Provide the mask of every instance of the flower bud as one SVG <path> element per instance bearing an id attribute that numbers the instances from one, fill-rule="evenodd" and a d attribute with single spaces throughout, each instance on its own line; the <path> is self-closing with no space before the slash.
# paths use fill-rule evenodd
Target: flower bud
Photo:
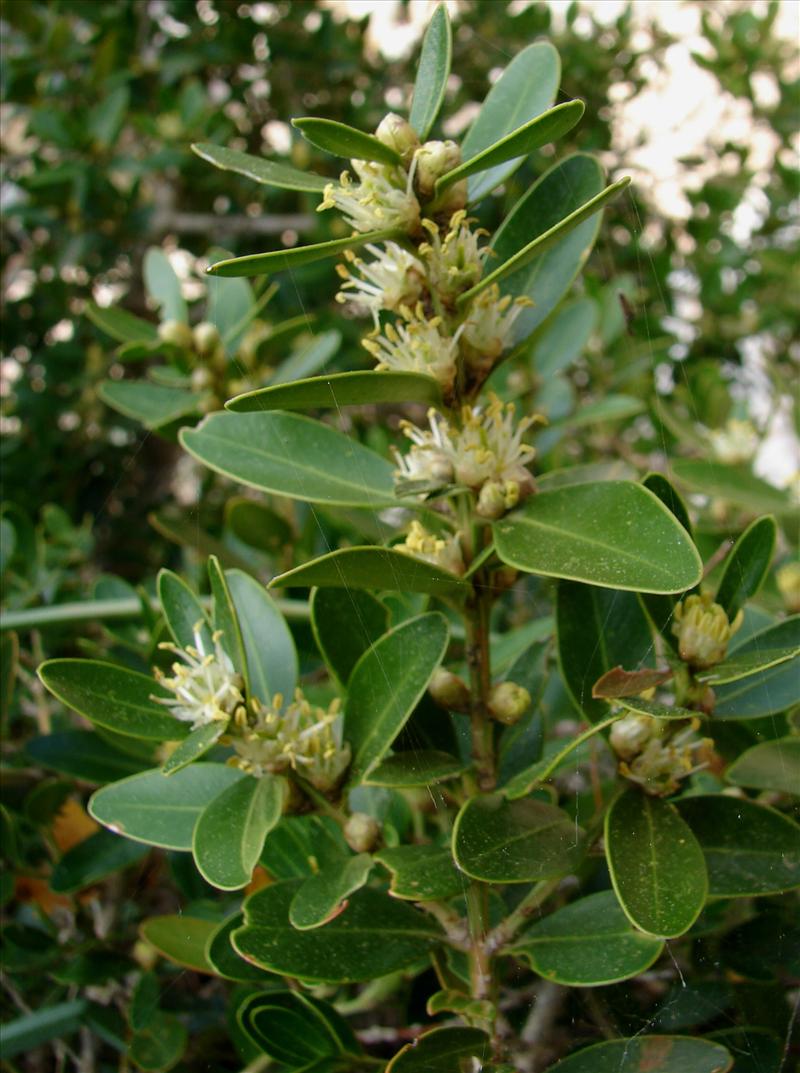
<path id="1" fill-rule="evenodd" d="M 355 812 L 348 819 L 344 827 L 344 836 L 347 843 L 352 850 L 357 853 L 368 852 L 376 846 L 380 835 L 380 827 L 377 821 L 366 813 L 360 812 Z"/>
<path id="2" fill-rule="evenodd" d="M 416 151 L 414 158 L 416 165 L 416 185 L 422 197 L 431 197 L 436 181 L 443 175 L 457 167 L 461 162 L 461 150 L 457 143 L 448 140 L 426 142 Z"/>
<path id="3" fill-rule="evenodd" d="M 469 688 L 461 678 L 452 672 L 440 667 L 435 671 L 428 687 L 431 696 L 437 704 L 445 708 L 459 712 L 464 712 L 468 710 L 470 698 Z"/>
<path id="4" fill-rule="evenodd" d="M 158 328 L 158 336 L 162 341 L 183 349 L 188 349 L 192 347 L 193 341 L 192 332 L 188 325 L 183 322 L 175 320 L 168 320 L 161 323 Z"/>
<path id="5" fill-rule="evenodd" d="M 407 164 L 420 144 L 418 135 L 409 122 L 402 117 L 394 113 L 389 113 L 382 120 L 376 130 L 375 135 L 380 142 L 397 152 Z"/>
<path id="6" fill-rule="evenodd" d="M 740 610 L 732 623 L 721 606 L 713 602 L 709 594 L 698 595 L 694 594 L 676 604 L 672 631 L 678 638 L 680 657 L 695 669 L 710 668 L 725 658 L 730 637 L 740 628 L 744 613 Z"/>
<path id="7" fill-rule="evenodd" d="M 191 378 L 191 388 L 195 391 L 201 391 L 211 387 L 213 378 L 211 372 L 205 367 L 201 366 L 196 368 L 192 371 Z"/>
<path id="8" fill-rule="evenodd" d="M 648 742 L 657 730 L 655 721 L 651 716 L 630 714 L 620 719 L 612 725 L 610 733 L 610 743 L 616 754 L 623 760 L 630 761 L 643 750 Z"/>
<path id="9" fill-rule="evenodd" d="M 496 684 L 491 691 L 488 704 L 491 715 L 498 721 L 506 725 L 512 725 L 518 722 L 528 709 L 531 702 L 530 694 L 525 688 L 511 681 L 505 681 Z"/>
<path id="10" fill-rule="evenodd" d="M 197 324 L 193 330 L 192 335 L 194 348 L 201 357 L 209 357 L 213 355 L 221 345 L 222 341 L 220 334 L 215 325 L 205 321 Z"/>
<path id="11" fill-rule="evenodd" d="M 520 487 L 517 481 L 506 481 L 492 480 L 486 482 L 481 488 L 478 498 L 476 513 L 482 517 L 490 519 L 497 519 L 518 504 L 520 496 Z"/>

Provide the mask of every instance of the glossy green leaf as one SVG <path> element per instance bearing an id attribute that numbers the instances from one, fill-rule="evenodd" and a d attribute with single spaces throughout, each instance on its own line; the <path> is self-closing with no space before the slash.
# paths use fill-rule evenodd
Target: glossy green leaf
<path id="1" fill-rule="evenodd" d="M 191 145 L 192 151 L 198 156 L 223 170 L 235 172 L 262 184 L 283 189 L 296 190 L 315 193 L 321 193 L 330 180 L 309 172 L 304 172 L 285 164 L 257 157 L 240 151 L 205 143 Z"/>
<path id="2" fill-rule="evenodd" d="M 103 784 L 139 773 L 153 766 L 153 761 L 137 757 L 116 749 L 94 731 L 74 730 L 62 731 L 33 739 L 25 744 L 25 752 L 39 765 L 90 783 Z"/>
<path id="3" fill-rule="evenodd" d="M 123 343 L 155 343 L 158 339 L 158 332 L 154 325 L 124 310 L 114 307 L 101 307 L 91 302 L 86 305 L 86 314 L 95 326 L 116 340 Z"/>
<path id="4" fill-rule="evenodd" d="M 595 723 L 585 731 L 569 741 L 556 754 L 539 759 L 517 771 L 505 784 L 502 789 L 503 794 L 511 800 L 525 797 L 535 788 L 556 773 L 572 752 L 590 738 L 611 726 L 623 713 L 616 713 Z"/>
<path id="5" fill-rule="evenodd" d="M 640 594 L 640 599 L 651 621 L 672 653 L 678 656 L 678 640 L 672 629 L 674 610 L 676 599 L 673 595 Z M 675 517 L 688 534 L 692 537 L 692 526 L 686 505 L 679 493 L 669 480 L 660 473 L 654 472 L 646 475 L 642 482 L 664 505 Z"/>
<path id="6" fill-rule="evenodd" d="M 342 338 L 340 332 L 332 330 L 316 334 L 306 345 L 298 348 L 284 360 L 280 364 L 270 379 L 270 385 L 275 387 L 292 383 L 303 378 L 311 377 L 326 365 L 340 347 Z M 281 408 L 274 407 L 258 407 L 258 409 Z"/>
<path id="7" fill-rule="evenodd" d="M 574 429 L 602 423 L 622 420 L 636 415 L 647 409 L 643 400 L 628 395 L 616 394 L 607 394 L 601 399 L 587 403 L 583 403 L 571 414 L 550 423 L 550 428 L 557 429 L 567 428 Z"/>
<path id="8" fill-rule="evenodd" d="M 196 646 L 194 634 L 198 624 L 200 637 L 205 653 L 213 651 L 213 644 L 211 630 L 202 604 L 186 583 L 177 574 L 163 568 L 158 575 L 157 583 L 159 600 L 170 632 L 174 641 L 179 647 Z"/>
<path id="9" fill-rule="evenodd" d="M 394 788 L 410 788 L 427 786 L 451 779 L 464 773 L 470 765 L 444 752 L 433 750 L 421 750 L 410 752 L 399 752 L 388 757 L 370 772 L 369 776 L 364 780 L 366 784 Z"/>
<path id="10" fill-rule="evenodd" d="M 467 584 L 463 579 L 428 562 L 392 548 L 366 546 L 340 549 L 310 561 L 272 579 L 271 586 L 309 587 L 313 586 L 371 590 L 385 590 L 428 593 L 434 595 L 455 595 L 467 589 Z"/>
<path id="11" fill-rule="evenodd" d="M 310 604 L 311 624 L 315 640 L 326 663 L 341 685 L 346 685 L 352 671 L 362 654 L 384 634 L 388 627 L 388 611 L 384 604 L 368 593 L 349 587 L 343 590 L 338 588 L 320 588 L 312 591 Z"/>
<path id="12" fill-rule="evenodd" d="M 337 121 L 318 117 L 293 118 L 291 123 L 309 143 L 332 155 L 345 158 L 379 162 L 390 165 L 402 165 L 402 159 L 396 151 L 372 135 Z"/>
<path id="13" fill-rule="evenodd" d="M 450 70 L 452 46 L 451 28 L 446 4 L 439 4 L 429 22 L 424 36 L 418 64 L 409 121 L 423 143 L 426 139 L 441 107 Z"/>
<path id="14" fill-rule="evenodd" d="M 213 973 L 213 968 L 208 962 L 205 954 L 206 948 L 217 927 L 217 921 L 191 916 L 182 913 L 153 917 L 144 921 L 140 928 L 141 935 L 148 942 L 162 955 L 177 964 L 198 972 Z"/>
<path id="15" fill-rule="evenodd" d="M 791 512 L 792 506 L 786 491 L 780 490 L 757 477 L 746 467 L 729 465 L 719 462 L 691 459 L 675 459 L 671 468 L 675 477 L 692 489 L 710 496 L 720 498 L 758 513 L 771 513 L 785 515 Z"/>
<path id="16" fill-rule="evenodd" d="M 189 1040 L 188 1032 L 184 1024 L 174 1015 L 157 1011 L 151 1023 L 145 1028 L 133 1033 L 128 1046 L 128 1055 L 135 1066 L 146 1073 L 161 1073 L 172 1068 L 183 1056 Z"/>
<path id="17" fill-rule="evenodd" d="M 297 931 L 289 921 L 289 907 L 303 880 L 289 880 L 270 885 L 250 897 L 245 903 L 245 925 L 233 934 L 234 947 L 247 959 L 273 972 L 317 982 L 358 982 L 403 969 L 424 958 L 442 940 L 441 932 L 433 921 L 402 902 L 367 887 L 352 896 L 348 910 L 320 929 Z"/>
<path id="18" fill-rule="evenodd" d="M 247 680 L 248 668 L 244 642 L 237 612 L 230 590 L 227 577 L 217 557 L 212 555 L 208 561 L 208 572 L 212 598 L 213 618 L 214 627 L 221 635 L 221 645 L 231 661 L 236 672 L 243 675 Z"/>
<path id="19" fill-rule="evenodd" d="M 316 875 L 319 870 L 337 862 L 351 853 L 345 841 L 340 828 L 331 817 L 316 815 L 285 816 L 272 831 L 262 853 L 261 862 L 273 879 L 280 880 Z"/>
<path id="20" fill-rule="evenodd" d="M 719 795 L 702 795 L 681 799 L 678 804 L 681 815 L 693 832 L 705 855 L 709 878 L 709 891 L 713 896 L 742 897 L 777 893 L 800 887 L 800 826 L 781 813 L 748 800 Z"/>
<path id="21" fill-rule="evenodd" d="M 468 879 L 457 870 L 449 848 L 430 845 L 404 845 L 380 850 L 375 855 L 375 859 L 386 867 L 391 874 L 390 892 L 393 897 L 412 901 L 445 900 L 464 893 L 468 885 Z"/>
<path id="22" fill-rule="evenodd" d="M 146 250 L 143 262 L 143 274 L 144 284 L 149 296 L 159 307 L 162 321 L 177 321 L 185 323 L 189 320 L 186 302 L 182 294 L 180 281 L 168 257 L 160 247 L 151 247 Z"/>
<path id="23" fill-rule="evenodd" d="M 384 758 L 423 694 L 433 673 L 444 656 L 448 641 L 447 622 L 441 614 L 431 613 L 412 618 L 387 633 L 360 657 L 350 677 L 344 712 L 344 738 L 351 744 L 352 754 L 350 781 L 355 784 L 362 779 Z"/>
<path id="24" fill-rule="evenodd" d="M 157 429 L 183 417 L 200 414 L 204 395 L 181 388 L 170 387 L 145 381 L 125 380 L 106 380 L 99 385 L 98 394 L 111 407 L 124 415 L 140 422 L 150 429 Z"/>
<path id="25" fill-rule="evenodd" d="M 234 497 L 227 500 L 225 508 L 225 520 L 226 526 L 238 540 L 269 555 L 278 555 L 291 544 L 293 536 L 292 527 L 282 516 L 262 503 L 243 497 Z"/>
<path id="26" fill-rule="evenodd" d="M 698 680 L 714 685 L 719 685 L 737 681 L 778 666 L 800 655 L 800 644 L 789 647 L 751 650 L 746 652 L 737 652 L 711 668 L 697 673 Z"/>
<path id="27" fill-rule="evenodd" d="M 544 380 L 567 368 L 578 358 L 588 343 L 597 321 L 597 305 L 591 298 L 581 298 L 563 306 L 555 315 L 538 340 L 532 352 L 532 366 L 535 373 Z"/>
<path id="28" fill-rule="evenodd" d="M 140 861 L 148 853 L 148 848 L 137 843 L 129 841 L 102 829 L 80 842 L 65 853 L 53 870 L 50 880 L 50 887 L 54 892 L 64 894 L 81 890 L 98 882 L 110 875 Z"/>
<path id="29" fill-rule="evenodd" d="M 457 167 L 446 173 L 437 180 L 434 193 L 437 197 L 453 184 L 466 178 L 495 168 L 499 171 L 501 165 L 513 160 L 518 164 L 517 158 L 523 158 L 534 150 L 559 138 L 570 130 L 582 117 L 585 107 L 582 101 L 576 100 L 562 103 L 535 117 L 478 153 L 466 159 Z"/>
<path id="30" fill-rule="evenodd" d="M 708 880 L 703 852 L 692 831 L 672 804 L 660 798 L 649 796 L 637 789 L 629 788 L 618 797 L 606 814 L 605 825 L 606 858 L 616 894 L 627 916 L 636 927 L 651 935 L 666 938 L 681 935 L 689 929 L 703 909 L 708 891 Z"/>
<path id="31" fill-rule="evenodd" d="M 487 1034 L 480 1029 L 465 1027 L 439 1027 L 423 1034 L 400 1050 L 386 1067 L 386 1073 L 462 1073 L 464 1062 L 471 1063 L 474 1058 L 481 1060 L 488 1058 L 492 1050 Z"/>
<path id="32" fill-rule="evenodd" d="M 218 277 L 209 279 L 207 283 L 207 296 L 206 318 L 220 333 L 226 355 L 230 358 L 235 358 L 243 338 L 258 312 L 272 298 L 273 288 L 267 288 L 256 303 L 253 290 L 245 279 L 229 279 Z M 210 262 L 229 258 L 229 253 L 222 250 L 212 250 L 209 255 Z"/>
<path id="33" fill-rule="evenodd" d="M 337 257 L 346 250 L 358 248 L 369 243 L 378 243 L 398 238 L 401 233 L 392 228 L 356 234 L 345 238 L 331 240 L 316 244 L 272 251 L 219 261 L 207 270 L 211 276 L 248 277 L 269 274 L 295 269 L 303 265 Z"/>
<path id="34" fill-rule="evenodd" d="M 394 502 L 392 463 L 336 430 L 304 416 L 280 412 L 238 414 L 223 412 L 204 419 L 196 428 L 182 430 L 180 441 L 188 452 L 213 470 L 251 487 L 292 498 L 332 505 L 378 507 Z"/>
<path id="35" fill-rule="evenodd" d="M 341 912 L 346 910 L 348 897 L 365 885 L 373 866 L 373 860 L 367 852 L 354 856 L 346 857 L 320 870 L 317 874 L 306 879 L 293 897 L 289 911 L 289 920 L 293 927 L 302 930 L 312 929 L 326 924 Z"/>
<path id="36" fill-rule="evenodd" d="M 697 718 L 698 714 L 696 711 L 674 705 L 667 705 L 660 702 L 634 696 L 616 698 L 615 703 L 630 712 L 661 719 L 685 719 L 689 720 Z"/>
<path id="37" fill-rule="evenodd" d="M 441 387 L 433 378 L 419 373 L 385 371 L 366 370 L 330 374 L 271 385 L 237 396 L 226 403 L 226 409 L 236 412 L 257 412 L 269 410 L 298 411 L 317 409 L 335 409 L 353 405 L 401 404 L 414 402 L 430 406 L 441 406 Z"/>
<path id="38" fill-rule="evenodd" d="M 208 802 L 245 776 L 235 768 L 222 764 L 197 763 L 168 776 L 157 770 L 135 775 L 97 791 L 89 801 L 89 811 L 93 818 L 113 831 L 133 840 L 164 848 L 185 851 L 191 849 L 195 824 Z"/>
<path id="39" fill-rule="evenodd" d="M 235 607 L 246 656 L 248 694 L 267 703 L 278 692 L 288 703 L 293 698 L 298 676 L 297 654 L 291 632 L 272 598 L 263 586 L 248 575 L 238 570 L 228 570 L 225 576 Z"/>
<path id="40" fill-rule="evenodd" d="M 725 774 L 726 779 L 733 784 L 750 788 L 778 792 L 782 792 L 800 796 L 800 737 L 788 737 L 762 742 L 745 751 L 730 765 Z"/>
<path id="41" fill-rule="evenodd" d="M 656 472 L 651 472 L 641 481 L 670 511 L 678 520 L 685 530 L 691 535 L 692 527 L 687 506 L 677 490 L 663 474 Z"/>
<path id="42" fill-rule="evenodd" d="M 42 1007 L 31 1013 L 27 1013 L 7 1021 L 0 1025 L 0 1051 L 5 1062 L 18 1054 L 30 1051 L 51 1040 L 68 1037 L 79 1028 L 88 1005 L 86 999 L 76 999 L 70 1001 Z"/>
<path id="43" fill-rule="evenodd" d="M 180 740 L 189 733 L 188 724 L 180 722 L 167 713 L 167 709 L 153 698 L 158 697 L 169 698 L 174 695 L 156 683 L 152 677 L 114 665 L 92 660 L 68 659 L 54 659 L 41 664 L 37 674 L 49 691 L 65 704 L 95 724 L 123 735 L 155 741 Z"/>
<path id="44" fill-rule="evenodd" d="M 691 1073 L 727 1073 L 732 1067 L 732 1057 L 726 1048 L 719 1044 L 689 1037 L 656 1035 L 650 1036 L 639 1035 L 631 1038 L 606 1041 L 574 1053 L 548 1069 L 546 1073 Z"/>
<path id="45" fill-rule="evenodd" d="M 327 1058 L 333 1059 L 346 1054 L 356 1054 L 362 1051 L 355 1036 L 345 1021 L 330 1004 L 300 991 L 273 991 L 249 996 L 237 1009 L 237 1021 L 252 1041 L 269 1057 L 293 1070 L 317 1068 L 312 1064 Z"/>
<path id="46" fill-rule="evenodd" d="M 767 670 L 715 688 L 716 700 L 714 715 L 716 719 L 732 720 L 763 717 L 781 712 L 798 702 L 798 677 L 800 673 L 800 656 L 774 666 Z M 800 645 L 800 615 L 794 615 L 749 637 L 730 652 L 730 657 L 742 658 L 754 653 L 767 652 Z"/>
<path id="47" fill-rule="evenodd" d="M 651 966 L 663 949 L 663 941 L 644 934 L 633 928 L 612 891 L 604 891 L 580 899 L 549 915 L 525 931 L 512 948 L 513 953 L 525 957 L 535 972 L 547 979 L 569 986 L 602 986 L 636 976 Z"/>
<path id="48" fill-rule="evenodd" d="M 767 516 L 754 520 L 738 539 L 725 563 L 725 569 L 714 601 L 722 606 L 731 621 L 749 599 L 758 592 L 768 572 L 774 552 L 777 535 L 777 526 L 774 517 Z"/>
<path id="49" fill-rule="evenodd" d="M 556 612 L 558 654 L 561 673 L 568 691 L 578 711 L 594 723 L 608 714 L 608 702 L 593 697 L 593 687 L 600 677 L 621 664 L 627 670 L 635 671 L 650 663 L 653 657 L 652 638 L 648 624 L 637 598 L 632 593 L 561 580 L 557 587 Z"/>
<path id="50" fill-rule="evenodd" d="M 208 803 L 198 819 L 193 833 L 192 850 L 198 869 L 206 880 L 221 890 L 237 890 L 249 883 L 269 831 L 278 823 L 283 810 L 287 789 L 285 779 L 266 775 L 259 778 L 247 776 L 230 785 Z"/>
<path id="51" fill-rule="evenodd" d="M 583 850 L 583 833 L 572 818 L 556 807 L 531 798 L 509 801 L 501 793 L 474 796 L 463 806 L 456 819 L 453 832 L 453 855 L 459 868 L 473 878 L 495 883 L 513 883 L 539 880 L 568 874 L 576 868 Z"/>
<path id="52" fill-rule="evenodd" d="M 166 510 L 148 514 L 147 521 L 162 536 L 181 547 L 188 548 L 199 555 L 201 559 L 207 556 L 216 556 L 224 566 L 251 566 L 238 553 L 199 525 L 196 513 L 185 510 L 179 512 L 172 507 Z"/>
<path id="53" fill-rule="evenodd" d="M 522 506 L 493 525 L 497 553 L 504 562 L 523 571 L 579 581 L 610 588 L 660 593 L 681 592 L 700 581 L 702 562 L 688 535 L 654 494 L 634 482 L 615 481 L 594 485 L 571 485 L 536 494 L 528 498 Z"/>
<path id="54" fill-rule="evenodd" d="M 601 462 L 581 464 L 553 470 L 537 476 L 537 486 L 541 492 L 572 485 L 619 480 L 633 480 L 636 476 L 635 470 L 628 464 L 620 460 L 615 460 L 611 462 Z"/>
<path id="55" fill-rule="evenodd" d="M 265 977 L 264 971 L 250 964 L 240 957 L 234 949 L 231 942 L 232 933 L 244 924 L 244 915 L 240 911 L 232 914 L 220 923 L 210 935 L 205 948 L 205 958 L 216 974 L 228 980 L 245 983 L 256 982 L 264 983 Z"/>
<path id="56" fill-rule="evenodd" d="M 462 141 L 462 159 L 467 160 L 481 153 L 503 137 L 511 133 L 551 107 L 556 97 L 561 73 L 560 59 L 556 50 L 549 42 L 538 42 L 527 47 L 515 56 L 489 91 L 474 122 Z M 474 202 L 484 197 L 516 171 L 523 160 L 515 159 L 472 178 L 468 185 L 469 201 Z"/>
<path id="57" fill-rule="evenodd" d="M 184 738 L 170 754 L 161 769 L 163 774 L 168 775 L 173 774 L 199 759 L 215 745 L 226 729 L 226 722 L 218 721 L 197 728 Z"/>

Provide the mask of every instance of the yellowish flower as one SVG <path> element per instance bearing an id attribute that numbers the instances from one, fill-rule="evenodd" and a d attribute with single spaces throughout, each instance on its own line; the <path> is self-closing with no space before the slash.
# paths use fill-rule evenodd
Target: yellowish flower
<path id="1" fill-rule="evenodd" d="M 490 393 L 488 405 L 484 408 L 463 408 L 462 413 L 462 426 L 456 433 L 450 433 L 451 453 L 456 482 L 478 490 L 486 481 L 514 482 L 522 493 L 533 490 L 533 479 L 527 467 L 535 456 L 535 448 L 522 442 L 523 433 L 538 420 L 535 416 L 527 416 L 514 424 L 514 403 L 503 404 L 496 395 Z"/>
<path id="2" fill-rule="evenodd" d="M 448 231 L 442 240 L 435 222 L 425 219 L 421 223 L 431 236 L 430 241 L 419 245 L 420 256 L 424 258 L 431 287 L 449 305 L 460 294 L 468 290 L 480 279 L 488 252 L 488 246 L 480 247 L 479 239 L 489 233 L 482 229 L 471 230 L 464 209 L 453 214 Z"/>
<path id="3" fill-rule="evenodd" d="M 412 442 L 412 448 L 404 455 L 394 450 L 397 467 L 395 478 L 397 485 L 419 484 L 435 488 L 450 484 L 453 479 L 452 446 L 449 436 L 449 427 L 446 420 L 432 407 L 428 412 L 429 430 L 420 429 L 408 420 L 401 423 L 401 429 Z"/>
<path id="4" fill-rule="evenodd" d="M 345 257 L 357 275 L 343 265 L 337 265 L 337 272 L 344 281 L 337 297 L 338 302 L 353 301 L 356 305 L 365 307 L 373 316 L 376 328 L 380 327 L 377 313 L 381 310 L 399 311 L 401 307 L 413 307 L 421 296 L 424 279 L 424 268 L 419 260 L 396 243 L 388 242 L 382 248 L 370 243 L 364 249 L 374 257 L 372 261 L 366 262 L 350 251 L 345 251 Z"/>
<path id="5" fill-rule="evenodd" d="M 353 160 L 351 164 L 360 182 L 354 183 L 346 170 L 341 174 L 339 184 L 329 183 L 324 189 L 322 201 L 317 211 L 335 207 L 341 212 L 347 222 L 355 231 L 363 233 L 388 228 L 395 228 L 411 233 L 418 229 L 420 217 L 419 204 L 413 192 L 413 166 L 407 175 L 401 168 L 383 165 L 374 162 Z"/>
<path id="6" fill-rule="evenodd" d="M 458 347 L 458 332 L 453 337 L 441 332 L 442 321 L 440 317 L 426 318 L 420 305 L 413 313 L 406 307 L 402 308 L 403 321 L 386 325 L 383 334 L 363 340 L 363 345 L 378 361 L 377 369 L 423 373 L 431 376 L 439 382 L 447 393 L 455 382 Z"/>
<path id="7" fill-rule="evenodd" d="M 743 620 L 743 613 L 741 609 L 731 623 L 722 607 L 714 602 L 709 593 L 700 595 L 692 594 L 675 606 L 672 631 L 678 638 L 679 654 L 683 660 L 696 669 L 706 669 L 722 661 L 725 657 L 730 639 L 740 628 Z"/>
<path id="8" fill-rule="evenodd" d="M 411 524 L 409 532 L 403 542 L 394 545 L 394 549 L 431 563 L 459 576 L 463 574 L 465 569 L 461 547 L 457 536 L 440 537 L 428 532 L 416 519 Z"/>
<path id="9" fill-rule="evenodd" d="M 192 730 L 214 722 L 226 723 L 240 710 L 244 711 L 243 678 L 235 671 L 231 661 L 221 644 L 221 630 L 212 635 L 214 650 L 206 652 L 200 622 L 193 629 L 194 645 L 181 648 L 171 643 L 163 643 L 158 647 L 176 654 L 185 662 L 172 664 L 173 677 L 168 677 L 157 667 L 154 672 L 156 679 L 161 685 L 175 694 L 173 698 L 153 697 L 157 702 L 168 707 L 175 718 L 192 724 Z"/>

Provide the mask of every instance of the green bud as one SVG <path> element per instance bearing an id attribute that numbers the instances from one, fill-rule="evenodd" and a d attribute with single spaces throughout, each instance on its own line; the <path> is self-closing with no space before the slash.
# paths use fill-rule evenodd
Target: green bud
<path id="1" fill-rule="evenodd" d="M 511 681 L 504 681 L 495 685 L 491 691 L 488 704 L 491 715 L 498 721 L 506 725 L 515 725 L 530 707 L 531 699 L 529 692 L 523 687 Z"/>
<path id="2" fill-rule="evenodd" d="M 730 638 L 740 628 L 744 613 L 740 610 L 732 623 L 720 605 L 713 602 L 709 594 L 700 595 L 693 594 L 677 604 L 675 608 L 672 631 L 678 638 L 678 645 L 681 658 L 695 669 L 706 669 L 722 661 L 725 657 Z"/>
<path id="3" fill-rule="evenodd" d="M 465 712 L 469 709 L 470 697 L 469 688 L 461 678 L 452 672 L 440 667 L 435 671 L 428 687 L 431 696 L 437 704 L 447 709 L 459 712 Z"/>
<path id="4" fill-rule="evenodd" d="M 377 821 L 366 813 L 360 812 L 355 812 L 348 819 L 344 827 L 344 836 L 347 843 L 352 850 L 357 853 L 367 852 L 373 849 L 377 845 L 380 835 L 380 827 Z"/>
<path id="5" fill-rule="evenodd" d="M 158 330 L 158 336 L 162 341 L 183 349 L 188 349 L 192 347 L 193 343 L 193 339 L 191 330 L 188 325 L 183 322 L 175 320 L 167 320 L 160 324 Z"/>
<path id="6" fill-rule="evenodd" d="M 417 133 L 406 119 L 394 113 L 388 113 L 376 129 L 375 135 L 379 141 L 397 152 L 407 165 L 420 143 Z"/>
<path id="7" fill-rule="evenodd" d="M 221 346 L 222 340 L 219 332 L 215 325 L 205 321 L 197 324 L 192 333 L 194 349 L 201 357 L 210 357 L 216 353 L 217 349 Z"/>
<path id="8" fill-rule="evenodd" d="M 431 197 L 435 184 L 438 178 L 457 167 L 461 162 L 461 153 L 459 145 L 451 140 L 426 142 L 416 151 L 414 158 L 416 165 L 415 181 L 420 194 L 424 197 Z"/>

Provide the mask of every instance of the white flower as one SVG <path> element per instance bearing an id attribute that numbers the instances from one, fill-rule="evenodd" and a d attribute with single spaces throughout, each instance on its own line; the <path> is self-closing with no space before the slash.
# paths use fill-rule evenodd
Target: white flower
<path id="1" fill-rule="evenodd" d="M 645 716 L 628 716 L 614 725 L 628 724 L 615 734 L 612 728 L 611 744 L 621 759 L 619 770 L 622 775 L 641 786 L 646 793 L 655 796 L 662 796 L 673 793 L 678 789 L 681 780 L 706 767 L 712 744 L 711 740 L 697 737 L 698 719 L 677 733 L 662 727 L 658 720 Z M 636 719 L 636 725 L 629 723 L 630 719 Z"/>
<path id="2" fill-rule="evenodd" d="M 428 532 L 416 519 L 411 524 L 409 532 L 404 541 L 393 546 L 395 550 L 426 561 L 459 576 L 463 574 L 465 569 L 461 547 L 457 536 L 438 537 Z"/>
<path id="3" fill-rule="evenodd" d="M 523 433 L 537 421 L 536 417 L 527 416 L 514 425 L 515 406 L 511 403 L 503 404 L 497 396 L 490 394 L 490 401 L 485 409 L 464 407 L 462 411 L 462 427 L 454 434 L 450 432 L 451 457 L 457 482 L 477 490 L 487 481 L 518 484 L 520 491 L 531 491 L 533 487 L 532 477 L 527 467 L 536 454 L 534 448 L 522 442 Z"/>
<path id="4" fill-rule="evenodd" d="M 447 392 L 452 388 L 455 379 L 460 329 L 452 336 L 441 333 L 441 317 L 425 319 L 422 308 L 418 306 L 414 314 L 404 306 L 401 312 L 405 321 L 386 325 L 383 334 L 363 340 L 363 345 L 378 361 L 378 369 L 424 373 L 436 379 Z"/>
<path id="5" fill-rule="evenodd" d="M 467 365 L 483 376 L 487 375 L 506 348 L 511 344 L 513 325 L 524 309 L 532 305 L 531 301 L 523 296 L 514 300 L 508 295 L 501 297 L 498 285 L 494 284 L 480 293 L 470 304 L 469 312 L 465 321 L 461 345 Z"/>
<path id="6" fill-rule="evenodd" d="M 249 774 L 259 777 L 266 773 L 280 773 L 291 769 L 322 791 L 329 791 L 339 782 L 350 762 L 351 752 L 349 745 L 342 742 L 342 723 L 339 700 L 334 700 L 326 710 L 310 704 L 298 688 L 294 701 L 282 711 L 283 697 L 277 693 L 268 706 L 251 700 L 251 712 L 236 716 L 240 733 L 231 739 L 237 755 L 234 764 Z"/>
<path id="7" fill-rule="evenodd" d="M 446 420 L 432 408 L 428 411 L 429 431 L 421 429 L 407 421 L 401 423 L 402 432 L 413 442 L 410 451 L 402 456 L 395 448 L 394 452 L 398 467 L 395 474 L 396 483 L 400 485 L 418 482 L 436 487 L 443 486 L 453 481 L 452 446 L 449 437 L 449 427 Z"/>
<path id="8" fill-rule="evenodd" d="M 232 662 L 220 643 L 221 631 L 213 633 L 214 652 L 205 652 L 200 622 L 193 629 L 194 645 L 182 649 L 170 643 L 162 643 L 159 647 L 180 656 L 184 663 L 175 662 L 172 666 L 174 677 L 167 677 L 156 667 L 155 674 L 157 682 L 175 694 L 175 698 L 154 697 L 157 702 L 170 708 L 173 715 L 179 720 L 191 723 L 193 729 L 215 722 L 228 722 L 244 704 L 242 677 L 234 671 Z"/>
<path id="9" fill-rule="evenodd" d="M 413 307 L 421 295 L 424 278 L 424 268 L 415 256 L 394 242 L 387 242 L 383 248 L 372 244 L 366 245 L 366 251 L 373 255 L 373 261 L 366 262 L 359 258 L 351 251 L 345 251 L 344 257 L 360 275 L 356 275 L 344 265 L 337 265 L 336 271 L 344 281 L 337 297 L 338 301 L 343 303 L 350 300 L 370 311 L 377 327 L 379 327 L 378 312 L 383 309 L 397 311 L 403 306 Z"/>
<path id="10" fill-rule="evenodd" d="M 351 164 L 361 182 L 353 183 L 348 172 L 341 173 L 339 184 L 329 183 L 325 188 L 318 211 L 334 207 L 339 209 L 347 222 L 355 231 L 363 233 L 388 228 L 396 228 L 412 233 L 419 227 L 420 207 L 412 189 L 414 164 L 407 175 L 402 169 L 366 161 L 352 160 Z"/>
<path id="11" fill-rule="evenodd" d="M 480 279 L 489 248 L 479 246 L 479 238 L 489 233 L 482 229 L 472 230 L 466 217 L 466 212 L 462 210 L 453 214 L 447 234 L 441 239 L 437 225 L 429 220 L 422 220 L 422 226 L 431 234 L 431 241 L 420 245 L 419 252 L 426 262 L 431 289 L 436 291 L 445 302 L 450 302 L 460 294 L 468 290 Z"/>
<path id="12" fill-rule="evenodd" d="M 749 462 L 753 457 L 758 449 L 760 441 L 758 433 L 750 421 L 746 420 L 729 419 L 722 429 L 710 430 L 706 434 L 715 457 L 723 463 L 735 465 Z"/>

